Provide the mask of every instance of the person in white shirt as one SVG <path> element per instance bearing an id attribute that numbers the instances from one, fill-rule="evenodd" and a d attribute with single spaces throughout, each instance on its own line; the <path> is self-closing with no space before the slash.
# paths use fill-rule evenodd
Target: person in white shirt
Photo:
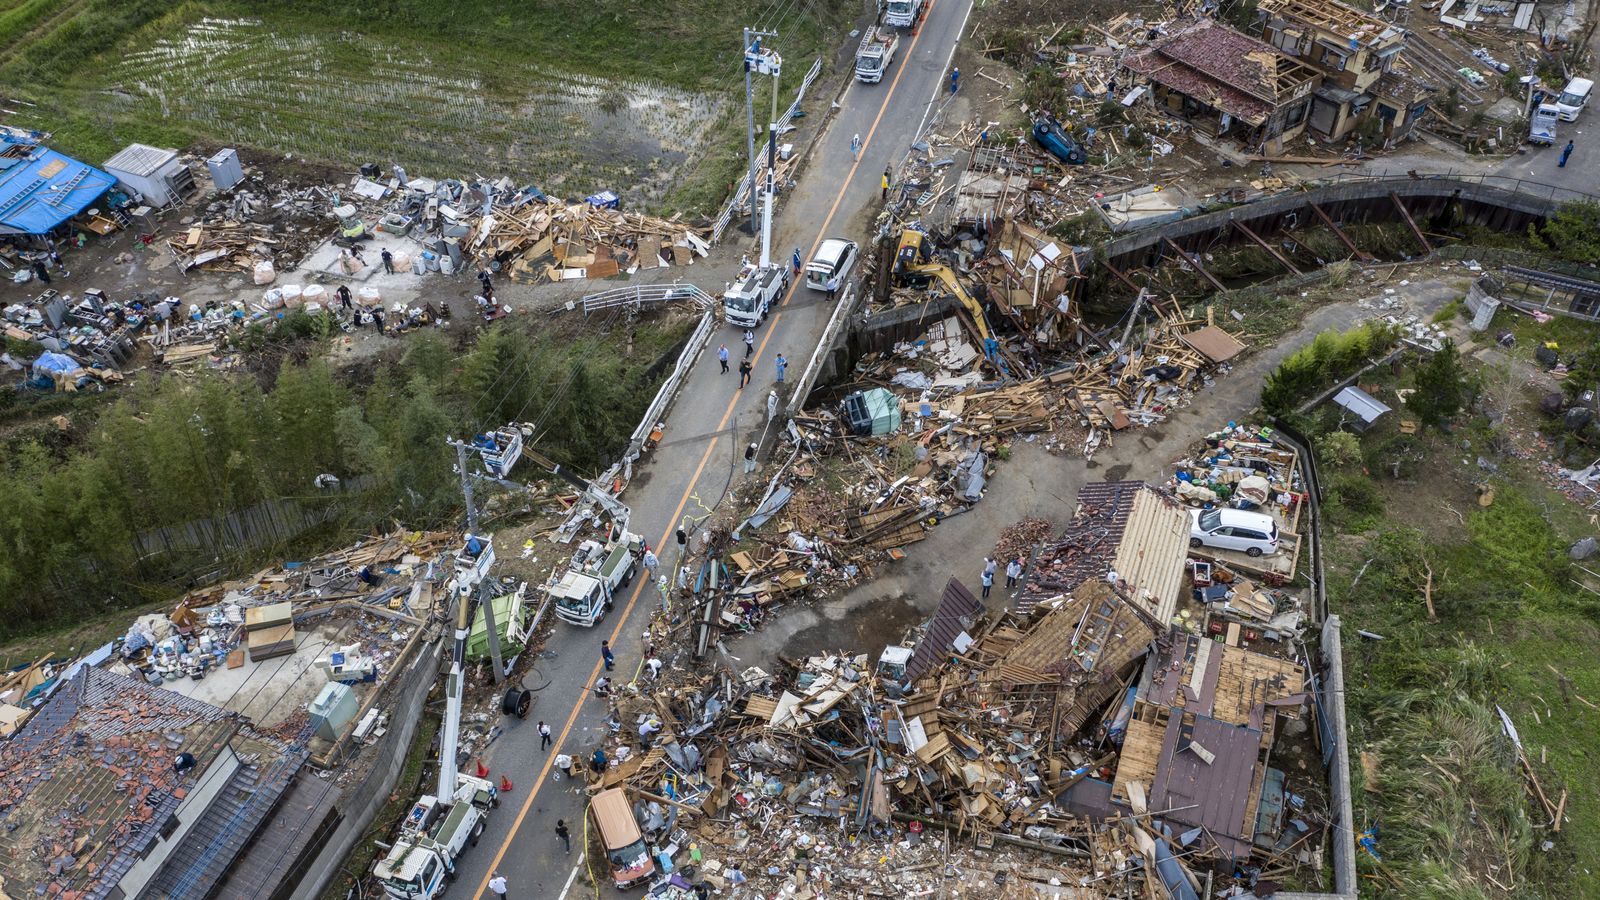
<path id="1" fill-rule="evenodd" d="M 508 888 L 507 881 L 505 877 L 496 872 L 488 883 L 488 888 L 491 893 L 499 898 L 504 898 L 508 897 Z"/>

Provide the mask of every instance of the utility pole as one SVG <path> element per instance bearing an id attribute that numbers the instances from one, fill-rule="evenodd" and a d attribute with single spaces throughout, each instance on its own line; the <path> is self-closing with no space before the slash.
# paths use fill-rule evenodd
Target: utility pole
<path id="1" fill-rule="evenodd" d="M 479 605 L 483 611 L 495 685 L 503 684 L 505 678 L 502 654 L 494 614 L 493 599 L 489 594 L 486 572 L 484 577 L 477 579 L 475 589 Z M 467 515 L 467 532 L 469 541 L 475 538 L 482 540 L 477 534 L 478 520 L 472 485 L 472 478 L 467 469 L 467 446 L 465 442 L 448 440 L 455 449 Z M 470 617 L 458 617 L 458 628 L 464 627 L 470 631 L 471 623 Z M 464 590 L 456 603 L 467 604 L 468 599 Z M 465 641 L 459 641 L 458 646 L 465 647 Z"/>
<path id="2" fill-rule="evenodd" d="M 744 27 L 743 32 L 743 43 L 741 49 L 747 101 L 747 137 L 750 227 L 753 234 L 756 227 L 757 205 L 755 176 L 757 159 L 754 138 L 754 126 L 752 69 L 766 73 L 769 67 L 760 44 L 762 38 L 777 37 L 776 32 L 763 32 Z M 773 61 L 777 60 L 777 55 L 768 51 Z M 774 68 L 771 72 L 775 77 L 778 71 Z M 774 92 L 774 106 L 776 103 L 776 94 Z M 773 90 L 776 92 L 776 77 Z"/>

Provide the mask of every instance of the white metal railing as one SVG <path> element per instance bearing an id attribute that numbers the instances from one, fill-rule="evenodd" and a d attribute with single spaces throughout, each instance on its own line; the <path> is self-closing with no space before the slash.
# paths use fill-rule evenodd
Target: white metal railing
<path id="1" fill-rule="evenodd" d="M 849 283 L 845 288 L 842 295 L 801 376 L 796 383 L 784 413 L 786 417 L 792 417 L 803 409 L 805 402 L 838 335 L 852 314 L 857 300 L 859 283 Z"/>
<path id="2" fill-rule="evenodd" d="M 760 154 L 754 164 L 746 172 L 714 223 L 710 240 L 714 243 L 721 239 L 736 212 L 743 206 L 751 185 L 758 179 L 765 169 L 765 154 Z M 803 100 L 808 89 L 819 75 L 822 68 L 822 58 L 818 57 L 808 71 L 797 91 L 795 98 L 777 122 L 779 134 L 788 127 Z"/>
<path id="3" fill-rule="evenodd" d="M 600 310 L 622 306 L 647 307 L 678 300 L 687 300 L 709 311 L 718 308 L 717 300 L 695 285 L 676 282 L 670 284 L 638 285 L 609 289 L 595 294 L 586 295 L 581 299 L 584 315 Z"/>

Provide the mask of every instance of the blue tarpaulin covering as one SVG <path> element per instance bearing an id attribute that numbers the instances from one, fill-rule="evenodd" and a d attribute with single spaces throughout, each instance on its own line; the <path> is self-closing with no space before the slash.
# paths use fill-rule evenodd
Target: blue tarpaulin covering
<path id="1" fill-rule="evenodd" d="M 72 372 L 82 367 L 72 358 L 63 354 L 47 352 L 34 361 L 33 368 L 36 374 L 51 372 Z"/>
<path id="2" fill-rule="evenodd" d="M 18 137 L 0 133 L 0 151 L 10 151 L 10 155 L 0 156 L 0 234 L 42 234 L 73 217 L 95 202 L 115 183 L 115 179 L 105 172 L 41 146 L 29 147 L 29 143 Z M 26 151 L 25 157 L 15 155 Z"/>

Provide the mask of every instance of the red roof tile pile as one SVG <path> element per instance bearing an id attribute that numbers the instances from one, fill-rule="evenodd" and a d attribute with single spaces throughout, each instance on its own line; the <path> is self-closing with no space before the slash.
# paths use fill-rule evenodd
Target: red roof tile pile
<path id="1" fill-rule="evenodd" d="M 1169 35 L 1122 60 L 1125 67 L 1171 89 L 1253 125 L 1260 125 L 1281 103 L 1278 67 L 1282 64 L 1294 65 L 1294 61 L 1268 44 L 1232 30 L 1207 18 Z"/>

